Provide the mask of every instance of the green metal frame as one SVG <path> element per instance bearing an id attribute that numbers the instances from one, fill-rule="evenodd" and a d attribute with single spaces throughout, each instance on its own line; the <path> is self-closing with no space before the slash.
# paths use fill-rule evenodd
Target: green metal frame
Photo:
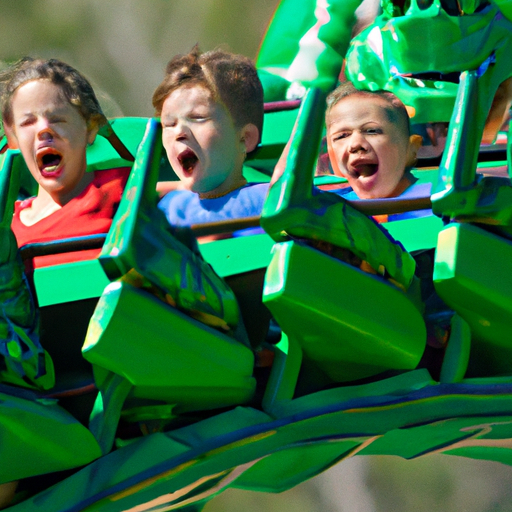
<path id="1" fill-rule="evenodd" d="M 371 25 L 353 39 L 346 56 L 346 77 L 359 88 L 373 90 L 382 89 L 394 92 L 410 109 L 413 124 L 432 122 L 449 121 L 456 101 L 457 84 L 440 77 L 436 80 L 432 75 L 446 75 L 479 68 L 492 56 L 497 63 L 506 63 L 510 50 L 508 45 L 512 28 L 511 20 L 503 16 L 498 6 L 491 3 L 481 11 L 464 16 L 449 16 L 442 7 L 440 0 L 434 0 L 428 8 L 421 7 L 417 0 L 411 0 L 409 10 L 402 16 L 393 16 L 385 12 Z M 423 44 L 427 33 L 429 45 Z"/>

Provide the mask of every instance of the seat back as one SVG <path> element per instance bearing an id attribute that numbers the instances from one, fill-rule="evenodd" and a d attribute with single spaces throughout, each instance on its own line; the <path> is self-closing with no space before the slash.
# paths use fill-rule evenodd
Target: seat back
<path id="1" fill-rule="evenodd" d="M 148 292 L 123 283 L 113 283 L 106 288 L 92 318 L 83 350 L 84 357 L 96 367 L 95 374 L 98 386 L 101 390 L 109 372 L 115 373 L 129 381 L 133 387 L 131 394 L 133 398 L 161 401 L 177 405 L 177 412 L 212 409 L 244 403 L 252 397 L 256 383 L 252 375 L 254 358 L 251 350 L 237 341 L 213 328 L 207 326 L 159 300 Z"/>
<path id="2" fill-rule="evenodd" d="M 471 331 L 471 351 L 467 376 L 489 376 L 512 372 L 512 343 L 510 337 L 510 327 L 512 320 L 512 242 L 471 224 L 451 224 L 440 233 L 435 259 L 434 282 L 438 295 L 469 324 Z"/>
<path id="3" fill-rule="evenodd" d="M 264 303 L 270 310 L 285 333 L 301 346 L 305 357 L 314 362 L 316 366 L 334 382 L 348 382 L 372 376 L 390 370 L 409 370 L 416 367 L 424 351 L 426 339 L 426 330 L 422 315 L 403 292 L 380 277 L 371 275 L 309 247 L 292 241 L 276 245 L 273 258 L 267 272 L 264 293 Z"/>

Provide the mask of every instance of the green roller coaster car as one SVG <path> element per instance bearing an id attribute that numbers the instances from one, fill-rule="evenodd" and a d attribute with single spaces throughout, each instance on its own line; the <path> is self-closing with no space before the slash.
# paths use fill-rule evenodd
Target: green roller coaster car
<path id="1" fill-rule="evenodd" d="M 512 312 L 512 244 L 510 232 L 510 179 L 502 174 L 507 162 L 501 153 L 479 153 L 479 143 L 495 89 L 511 71 L 504 59 L 461 73 L 446 149 L 439 169 L 417 168 L 414 175 L 433 188 L 434 194 L 405 201 L 397 199 L 348 202 L 328 191 L 343 181 L 330 176 L 312 177 L 323 132 L 324 93 L 313 87 L 301 102 L 267 106 L 262 148 L 244 169 L 249 179 L 267 181 L 297 117 L 298 121 L 285 171 L 271 189 L 261 217 L 192 227 L 192 233 L 169 228 L 156 208 L 156 181 L 172 172 L 163 165 L 159 122 L 154 119 L 121 119 L 111 122 L 114 130 L 136 159 L 111 229 L 106 235 L 22 247 L 23 258 L 101 246 L 99 259 L 34 269 L 33 284 L 41 317 L 41 343 L 53 359 L 57 384 L 43 392 L 0 383 L 1 484 L 20 481 L 10 512 L 200 510 L 207 501 L 229 487 L 279 493 L 354 455 L 394 454 L 407 459 L 438 452 L 512 464 L 509 442 L 512 437 L 512 371 L 508 335 Z M 433 283 L 447 307 L 427 317 L 411 286 L 421 259 L 435 251 Z M 383 265 L 398 286 L 385 277 L 366 273 L 317 249 L 315 240 L 351 251 L 378 267 Z M 128 165 L 100 136 L 88 152 L 89 171 Z M 13 171 L 22 174 L 21 185 L 30 194 L 19 152 L 9 150 L 2 155 L 0 178 L 5 187 Z M 176 308 L 122 278 L 133 269 L 176 300 Z M 199 322 L 186 313 L 197 304 L 229 325 L 228 333 Z M 427 348 L 428 321 L 441 321 L 448 339 L 443 347 Z M 389 214 L 385 228 L 404 248 L 390 241 L 366 215 Z M 436 215 L 393 220 L 393 214 L 430 206 Z M 261 225 L 265 231 L 237 237 L 242 229 Z M 268 330 L 269 311 L 281 331 Z M 222 239 L 206 242 L 202 236 L 221 233 Z M 262 354 L 271 354 L 272 364 L 266 363 Z M 512 149 L 510 141 L 507 150 L 509 169 Z M 313 184 L 324 191 L 313 193 Z"/>

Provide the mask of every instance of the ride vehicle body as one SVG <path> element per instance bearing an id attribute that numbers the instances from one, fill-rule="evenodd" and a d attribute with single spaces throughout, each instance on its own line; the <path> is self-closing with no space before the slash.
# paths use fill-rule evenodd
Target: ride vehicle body
<path id="1" fill-rule="evenodd" d="M 39 394 L 15 396 L 5 392 L 2 397 L 16 409 L 48 419 L 61 426 L 60 437 L 65 445 L 90 446 L 72 474 L 56 485 L 11 507 L 13 511 L 92 509 L 106 511 L 200 506 L 228 487 L 274 492 L 285 490 L 352 455 L 392 454 L 410 458 L 434 452 L 484 458 L 511 464 L 509 449 L 512 386 L 509 369 L 490 365 L 474 373 L 469 363 L 475 340 L 493 352 L 492 339 L 501 337 L 501 324 L 493 317 L 473 316 L 458 290 L 468 282 L 456 275 L 453 287 L 446 273 L 450 259 L 464 258 L 464 270 L 473 273 L 480 265 L 448 245 L 438 245 L 435 280 L 438 291 L 455 312 L 439 375 L 427 367 L 417 368 L 427 336 L 423 318 L 408 296 L 381 276 L 369 275 L 304 243 L 306 237 L 341 245 L 365 228 L 371 236 L 355 238 L 371 242 L 374 231 L 363 214 L 388 214 L 404 208 L 400 199 L 346 201 L 332 194 L 312 196 L 313 170 L 322 135 L 324 95 L 312 90 L 303 102 L 285 173 L 273 186 L 260 223 L 276 243 L 271 256 L 268 235 L 227 239 L 199 245 L 205 259 L 228 276 L 236 274 L 223 258 L 250 243 L 266 240 L 258 256 L 235 267 L 248 272 L 268 266 L 263 299 L 284 331 L 279 343 L 271 345 L 275 358 L 262 396 L 253 395 L 252 353 L 248 346 L 227 340 L 224 334 L 199 324 L 148 293 L 115 281 L 134 268 L 162 289 L 169 289 L 169 268 L 197 268 L 193 251 L 176 240 L 180 233 L 162 235 L 162 224 L 151 214 L 161 155 L 159 125 L 152 120 L 140 148 L 122 203 L 98 261 L 87 263 L 103 275 L 90 296 L 101 298 L 90 325 L 83 353 L 93 362 L 101 399 L 90 431 Z M 441 240 L 467 236 L 471 245 L 485 239 L 502 254 L 508 254 L 507 227 L 509 181 L 476 177 L 479 142 L 491 100 L 481 90 L 497 88 L 508 71 L 491 65 L 482 73 L 463 73 L 441 172 L 441 182 L 432 199 L 435 216 L 386 223 L 391 233 L 400 240 L 400 229 L 408 234 L 401 242 L 409 252 L 432 249 L 445 219 L 455 220 L 441 232 Z M 239 395 L 203 416 L 198 410 L 211 406 L 211 397 L 187 410 L 185 404 L 194 402 L 193 392 L 171 387 L 169 378 L 185 383 L 192 366 L 199 372 L 212 365 L 208 350 L 216 351 L 226 346 L 217 367 L 232 358 L 240 379 L 229 379 Z M 481 311 L 488 311 L 489 288 L 499 304 L 507 304 L 509 292 L 495 285 L 497 268 L 473 278 L 475 291 L 487 290 L 477 301 Z M 144 330 L 154 332 L 152 324 L 135 325 L 140 311 L 165 323 L 166 329 L 155 337 L 155 345 L 143 345 Z M 265 145 L 265 132 L 261 152 L 253 158 L 254 173 L 261 176 L 276 146 Z M 119 416 L 123 422 L 147 425 L 146 435 L 122 436 L 117 429 Z M 192 227 L 197 235 L 248 226 L 254 219 L 224 225 Z M 170 330 L 189 336 L 187 343 L 201 342 L 192 354 L 181 354 L 181 343 L 170 338 Z M 347 245 L 379 260 L 379 241 L 372 246 Z M 143 360 L 156 364 L 162 378 L 148 381 Z M 431 183 L 437 171 L 413 169 L 413 174 Z M 68 425 L 79 431 L 80 442 L 63 438 Z M 182 295 L 194 303 L 198 289 L 189 283 Z M 46 275 L 71 271 L 72 265 L 46 269 Z M 483 318 L 499 335 L 485 338 Z M 425 208 L 425 198 L 418 198 L 404 206 Z M 198 414 L 190 422 L 180 423 L 179 415 Z M 181 374 L 173 358 L 188 362 Z M 417 234 L 426 225 L 435 226 L 422 237 Z M 246 371 L 237 362 L 241 354 L 247 360 Z M 315 182 L 338 182 L 344 180 L 323 177 Z M 70 466 L 66 464 L 45 469 L 48 473 Z M 36 270 L 34 277 L 38 291 L 43 289 Z M 383 313 L 368 319 L 368 311 Z M 195 358 L 202 351 L 207 355 L 202 361 Z M 340 304 L 340 287 L 347 289 Z M 176 373 L 169 377 L 169 361 Z M 467 147 L 476 148 L 467 159 Z M 8 474 L 7 479 L 28 476 Z M 280 138 L 283 146 L 290 132 Z M 109 451 L 116 436 L 116 450 Z M 482 287 L 480 277 L 490 280 Z"/>

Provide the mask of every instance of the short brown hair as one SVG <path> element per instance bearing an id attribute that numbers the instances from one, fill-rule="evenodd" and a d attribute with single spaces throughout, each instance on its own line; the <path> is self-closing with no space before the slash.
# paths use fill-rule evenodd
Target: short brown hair
<path id="1" fill-rule="evenodd" d="M 395 124 L 401 123 L 406 132 L 407 136 L 410 136 L 411 129 L 410 126 L 410 119 L 405 106 L 401 100 L 396 95 L 391 92 L 383 90 L 378 90 L 374 91 L 357 89 L 352 83 L 347 81 L 342 83 L 333 91 L 327 96 L 326 121 L 331 111 L 338 102 L 345 98 L 353 95 L 357 95 L 369 97 L 373 97 L 377 96 L 385 100 L 388 104 L 390 108 L 385 109 L 390 121 Z"/>
<path id="2" fill-rule="evenodd" d="M 87 79 L 73 67 L 57 59 L 34 59 L 30 57 L 25 57 L 4 71 L 0 75 L 1 92 L 0 99 L 0 105 L 3 121 L 8 125 L 12 125 L 13 121 L 12 112 L 12 97 L 18 88 L 28 82 L 38 80 L 46 80 L 58 86 L 69 103 L 76 107 L 88 125 L 95 123 L 100 127 L 108 122 L 91 85 Z"/>
<path id="3" fill-rule="evenodd" d="M 263 123 L 263 88 L 253 62 L 247 57 L 218 50 L 214 50 L 202 54 L 196 45 L 189 54 L 176 56 L 167 64 L 165 78 L 154 92 L 152 101 L 157 116 L 161 115 L 164 101 L 173 91 L 183 86 L 192 85 L 199 85 L 205 87 L 212 95 L 215 101 L 220 101 L 228 110 L 236 127 L 240 128 L 251 122 L 258 128 L 261 139 Z"/>

